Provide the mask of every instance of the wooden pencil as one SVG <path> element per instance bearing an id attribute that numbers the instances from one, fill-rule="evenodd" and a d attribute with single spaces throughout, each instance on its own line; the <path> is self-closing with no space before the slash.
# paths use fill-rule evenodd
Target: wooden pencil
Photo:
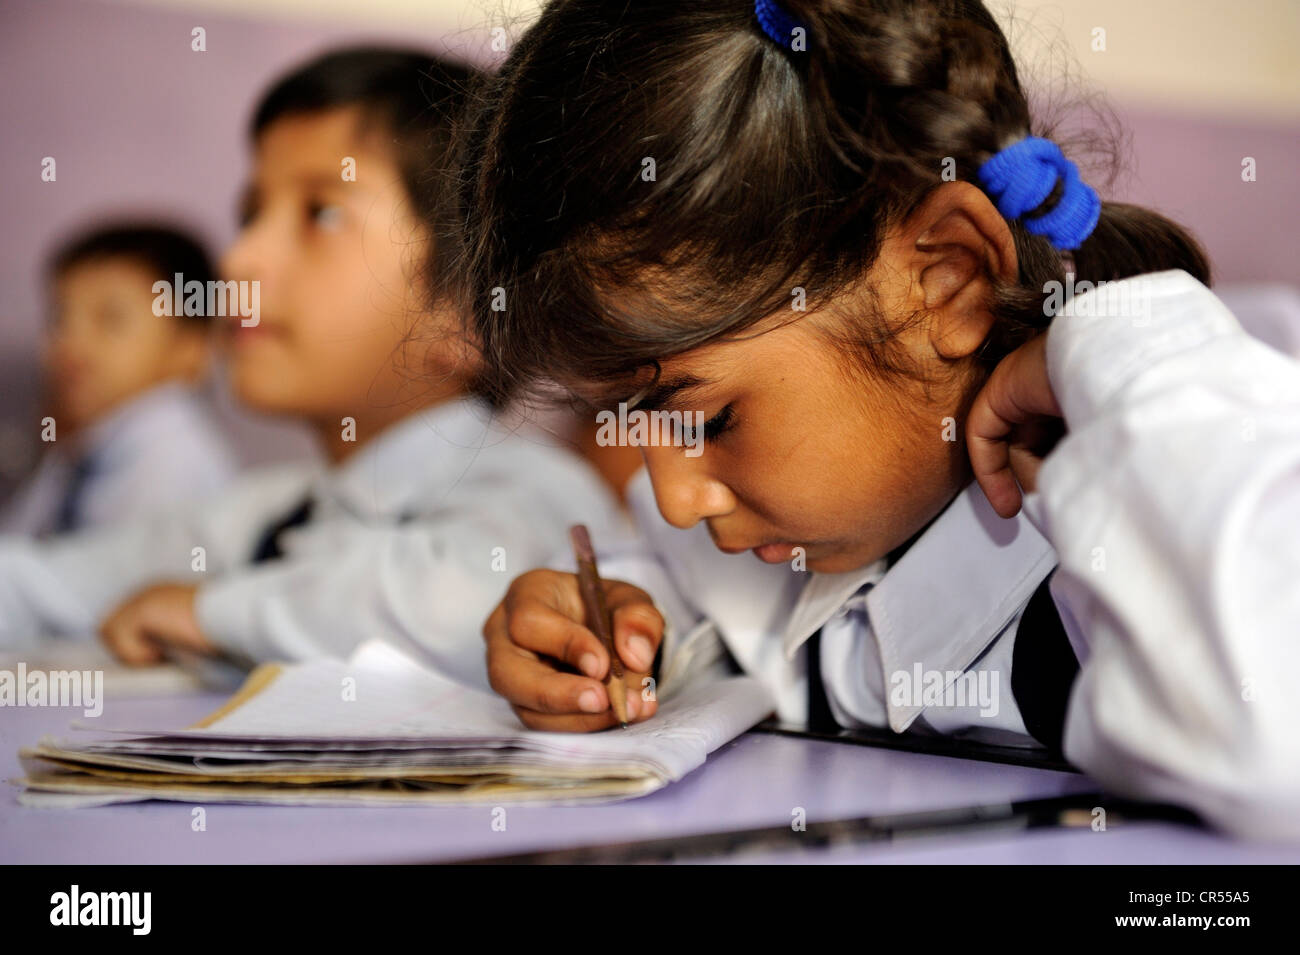
<path id="1" fill-rule="evenodd" d="M 574 549 L 580 590 L 587 619 L 587 625 L 602 643 L 609 654 L 611 665 L 605 684 L 613 711 L 624 729 L 628 726 L 627 692 L 623 667 L 614 643 L 612 621 L 606 602 L 603 584 L 599 576 L 594 549 L 586 525 L 578 524 L 570 528 L 570 536 Z"/>

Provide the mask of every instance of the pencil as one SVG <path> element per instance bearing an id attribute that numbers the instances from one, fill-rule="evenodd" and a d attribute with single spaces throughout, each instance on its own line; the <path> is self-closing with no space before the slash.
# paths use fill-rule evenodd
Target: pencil
<path id="1" fill-rule="evenodd" d="M 605 682 L 611 705 L 616 717 L 624 728 L 628 726 L 627 691 L 622 664 L 614 644 L 612 621 L 606 602 L 604 588 L 597 569 L 595 554 L 586 525 L 579 524 L 570 527 L 570 536 L 574 549 L 580 590 L 587 619 L 587 625 L 607 649 L 611 662 L 609 674 Z"/>

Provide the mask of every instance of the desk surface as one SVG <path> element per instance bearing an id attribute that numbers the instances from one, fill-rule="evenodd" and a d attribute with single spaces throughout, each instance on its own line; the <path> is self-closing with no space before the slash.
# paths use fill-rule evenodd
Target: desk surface
<path id="1" fill-rule="evenodd" d="M 17 805 L 18 787 L 6 781 L 0 795 L 0 863 L 363 863 L 444 861 L 737 829 L 790 825 L 794 808 L 803 807 L 809 822 L 866 815 L 902 813 L 1066 795 L 1094 788 L 1088 779 L 1075 774 L 751 732 L 715 753 L 706 765 L 677 784 L 643 798 L 597 807 L 509 807 L 504 831 L 494 831 L 491 808 L 321 808 L 206 806 L 206 832 L 191 831 L 191 804 L 155 802 L 76 810 L 31 809 Z M 807 852 L 744 854 L 723 861 L 748 862 L 917 863 L 1209 863 L 1300 862 L 1300 849 L 1247 845 L 1170 823 L 1132 823 L 1103 832 L 1052 829 L 928 838 Z M 185 726 L 216 708 L 225 697 L 211 694 L 137 699 L 106 698 L 102 725 Z M 0 708 L 0 779 L 21 775 L 16 752 L 46 734 L 65 735 L 81 711 L 49 708 Z"/>

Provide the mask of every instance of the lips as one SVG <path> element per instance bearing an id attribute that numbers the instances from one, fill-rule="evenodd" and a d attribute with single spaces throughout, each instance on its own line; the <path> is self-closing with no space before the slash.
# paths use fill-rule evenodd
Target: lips
<path id="1" fill-rule="evenodd" d="M 768 563 L 781 563 L 792 559 L 794 549 L 797 545 L 787 542 L 775 542 L 756 545 L 725 545 L 715 541 L 715 545 L 721 552 L 731 555 L 752 551 L 761 560 Z"/>
<path id="2" fill-rule="evenodd" d="M 725 546 L 715 541 L 715 545 L 718 549 L 727 554 L 736 554 L 743 553 L 754 548 L 746 546 Z"/>
<path id="3" fill-rule="evenodd" d="M 786 541 L 771 541 L 755 544 L 737 544 L 727 543 L 721 540 L 713 525 L 708 523 L 707 528 L 715 547 L 724 553 L 731 555 L 752 551 L 759 559 L 769 563 L 780 563 L 792 559 L 794 548 L 799 545 Z"/>
<path id="4" fill-rule="evenodd" d="M 766 563 L 783 563 L 792 559 L 794 550 L 797 545 L 781 542 L 762 545 L 753 549 L 756 556 Z"/>

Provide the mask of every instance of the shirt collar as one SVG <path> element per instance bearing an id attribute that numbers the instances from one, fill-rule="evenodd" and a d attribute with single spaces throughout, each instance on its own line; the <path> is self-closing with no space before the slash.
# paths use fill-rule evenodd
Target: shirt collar
<path id="1" fill-rule="evenodd" d="M 792 659 L 799 647 L 859 590 L 868 586 L 865 602 L 880 653 L 886 688 L 892 673 L 912 670 L 919 662 L 923 671 L 958 672 L 967 668 L 1006 627 L 1057 561 L 1056 552 L 1022 512 L 1008 520 L 998 516 L 974 481 L 958 495 L 891 568 L 882 560 L 855 571 L 838 574 L 814 574 L 800 595 L 784 636 L 785 655 Z M 921 711 L 922 706 L 897 706 L 889 703 L 890 728 L 902 733 Z"/>
<path id="2" fill-rule="evenodd" d="M 400 520 L 403 516 L 427 507 L 429 488 L 434 485 L 444 492 L 450 491 L 469 468 L 482 448 L 508 437 L 509 431 L 499 423 L 487 402 L 472 397 L 451 400 L 413 413 L 386 428 L 337 468 L 326 471 L 318 481 L 317 492 L 354 514 Z"/>
<path id="3" fill-rule="evenodd" d="M 89 425 L 75 441 L 75 456 L 82 458 L 95 458 L 101 465 L 117 457 L 128 458 L 135 454 L 135 445 L 138 438 L 147 435 L 151 441 L 157 433 L 164 433 L 175 425 L 174 419 L 196 407 L 197 399 L 190 387 L 179 383 L 164 383 L 151 388 L 140 394 L 127 400 L 98 420 Z"/>
<path id="4" fill-rule="evenodd" d="M 793 659 L 800 647 L 858 591 L 865 586 L 874 585 L 886 576 L 886 561 L 882 558 L 862 568 L 840 573 L 814 573 L 802 589 L 787 624 L 783 639 L 783 649 L 787 659 Z"/>

